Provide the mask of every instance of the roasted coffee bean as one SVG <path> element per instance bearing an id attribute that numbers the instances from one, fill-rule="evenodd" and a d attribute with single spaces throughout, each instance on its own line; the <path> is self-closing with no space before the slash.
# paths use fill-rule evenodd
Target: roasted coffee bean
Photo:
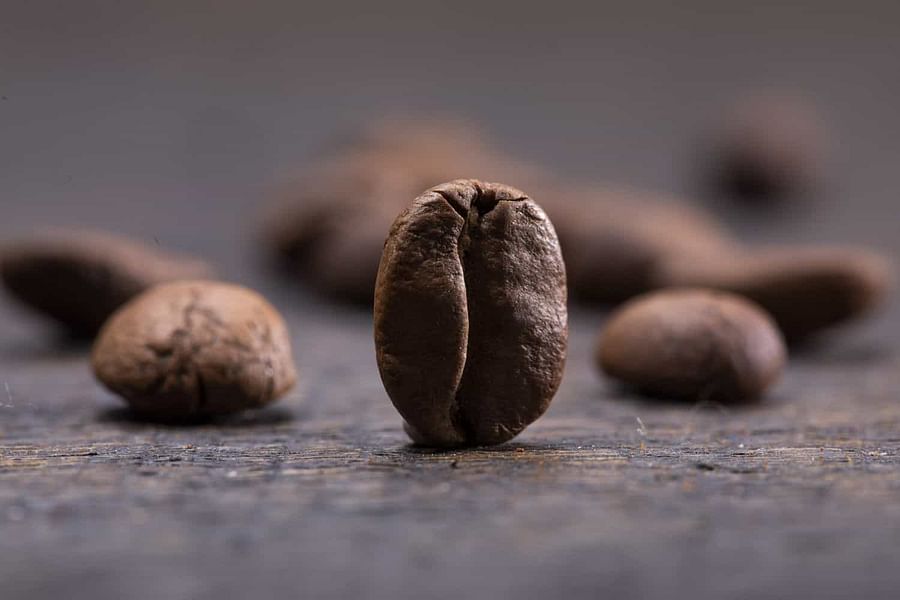
<path id="1" fill-rule="evenodd" d="M 350 154 L 321 161 L 287 185 L 282 198 L 266 217 L 263 227 L 263 240 L 270 252 L 287 274 L 305 276 L 316 271 L 313 258 L 321 246 L 343 235 L 342 224 L 348 220 L 359 219 L 367 231 L 374 219 L 383 235 L 390 226 L 393 218 L 407 203 L 402 198 L 406 197 L 422 183 L 396 164 L 391 164 L 385 159 L 366 155 Z M 421 185 L 417 191 L 427 189 L 431 185 Z M 369 281 L 368 287 L 370 295 L 374 285 Z M 384 214 L 391 215 L 385 225 Z"/>
<path id="2" fill-rule="evenodd" d="M 832 327 L 863 316 L 882 303 L 893 283 L 889 261 L 866 249 L 849 247 L 810 247 L 806 246 L 756 247 L 739 244 L 702 211 L 675 202 L 656 200 L 649 194 L 621 190 L 595 189 L 572 191 L 567 196 L 576 199 L 567 206 L 549 205 L 548 212 L 557 225 L 573 294 L 581 300 L 615 304 L 642 292 L 671 287 L 701 287 L 737 293 L 756 301 L 772 314 L 788 339 L 795 343 Z"/>
<path id="3" fill-rule="evenodd" d="M 824 173 L 828 143 L 825 128 L 815 109 L 808 101 L 794 95 L 769 93 L 748 98 L 734 107 L 716 136 L 706 159 L 715 189 L 729 197 L 757 204 L 781 201 L 809 192 L 819 185 Z"/>
<path id="4" fill-rule="evenodd" d="M 521 191 L 504 185 L 461 180 L 435 187 L 418 197 L 397 219 L 386 242 L 378 274 L 375 302 L 375 338 L 378 364 L 385 388 L 407 425 L 407 431 L 416 443 L 433 446 L 465 446 L 499 444 L 512 438 L 545 412 L 560 383 L 566 355 L 567 321 L 565 271 L 555 231 L 541 208 Z"/>
<path id="5" fill-rule="evenodd" d="M 113 311 L 138 294 L 156 284 L 168 281 L 209 276 L 212 270 L 205 262 L 162 251 L 158 248 L 122 237 L 96 232 L 60 230 L 49 230 L 30 239 L 8 244 L 0 253 L 0 276 L 9 293 L 30 308 L 58 322 L 77 335 L 92 337 Z"/>
<path id="6" fill-rule="evenodd" d="M 176 420 L 208 417 L 261 407 L 280 397 L 294 385 L 296 377 L 287 329 L 281 316 L 266 300 L 253 291 L 234 285 L 208 281 L 182 281 L 157 286 L 138 296 L 116 312 L 103 327 L 93 349 L 92 362 L 95 375 L 108 389 L 122 397 L 136 412 L 146 417 L 161 420 Z"/>
<path id="7" fill-rule="evenodd" d="M 699 290 L 666 290 L 648 294 L 629 301 L 611 317 L 599 340 L 596 357 L 598 366 L 610 376 L 651 395 L 696 402 L 741 403 L 757 400 L 778 378 L 784 366 L 786 353 L 782 337 L 769 316 L 754 303 L 732 294 Z"/>
<path id="8" fill-rule="evenodd" d="M 390 210 L 384 205 L 372 205 L 358 211 L 333 224 L 332 235 L 323 238 L 309 255 L 310 268 L 308 278 L 319 289 L 328 291 L 332 297 L 356 304 L 371 306 L 373 302 L 376 276 L 386 236 L 399 210 Z"/>
<path id="9" fill-rule="evenodd" d="M 491 148 L 477 129 L 460 121 L 432 119 L 394 119 L 375 122 L 339 144 L 285 187 L 282 200 L 271 212 L 264 227 L 264 242 L 289 276 L 300 278 L 338 299 L 371 304 L 374 292 L 374 284 L 384 238 L 397 214 L 415 197 L 427 189 L 442 182 L 469 176 L 530 182 L 537 179 L 539 170 L 504 156 Z"/>
<path id="10" fill-rule="evenodd" d="M 672 256 L 661 262 L 656 274 L 655 287 L 679 287 L 690 286 L 711 288 L 733 292 L 754 300 L 770 313 L 787 339 L 792 342 L 799 342 L 825 329 L 864 315 L 882 303 L 891 285 L 892 277 L 889 263 L 878 255 L 869 251 L 847 247 L 788 247 L 757 248 L 752 251 L 710 254 L 705 256 Z"/>
<path id="11" fill-rule="evenodd" d="M 735 244 L 721 227 L 710 217 L 698 209 L 636 190 L 611 188 L 571 189 L 545 207 L 557 228 L 568 271 L 569 285 L 576 297 L 589 302 L 616 303 L 653 288 L 655 272 L 660 260 L 668 256 L 705 256 L 731 250 Z"/>

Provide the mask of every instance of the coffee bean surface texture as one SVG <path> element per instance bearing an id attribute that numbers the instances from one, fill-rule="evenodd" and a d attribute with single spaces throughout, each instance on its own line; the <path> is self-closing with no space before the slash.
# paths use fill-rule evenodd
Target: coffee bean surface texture
<path id="1" fill-rule="evenodd" d="M 507 185 L 459 180 L 435 187 L 421 195 L 396 219 L 385 245 L 377 279 L 375 303 L 375 339 L 378 365 L 386 391 L 405 421 L 408 434 L 418 444 L 441 447 L 499 444 L 513 438 L 546 411 L 558 387 L 564 368 L 568 338 L 565 270 L 555 230 L 541 208 L 524 193 Z"/>

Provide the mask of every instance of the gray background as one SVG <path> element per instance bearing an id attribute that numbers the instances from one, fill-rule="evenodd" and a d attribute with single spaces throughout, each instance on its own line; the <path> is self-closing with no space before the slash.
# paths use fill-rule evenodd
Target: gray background
<path id="1" fill-rule="evenodd" d="M 0 24 L 0 121 L 3 137 L 0 154 L 4 230 L 24 229 L 46 221 L 83 222 L 166 236 L 199 247 L 220 247 L 245 232 L 244 219 L 255 214 L 262 187 L 298 165 L 334 131 L 372 115 L 436 111 L 467 116 L 486 126 L 508 150 L 578 178 L 638 184 L 657 189 L 690 192 L 695 142 L 730 101 L 762 86 L 794 89 L 815 99 L 833 129 L 836 143 L 832 186 L 811 213 L 790 223 L 769 223 L 770 237 L 823 237 L 827 222 L 842 222 L 848 231 L 827 231 L 828 237 L 888 244 L 893 237 L 894 177 L 900 151 L 900 122 L 895 115 L 900 88 L 898 10 L 893 2 L 663 2 L 593 3 L 403 2 L 355 3 L 233 2 L 52 2 L 3 0 Z M 171 208 L 179 208 L 181 219 L 169 219 Z"/>
<path id="2" fill-rule="evenodd" d="M 895 352 L 900 326 L 897 303 L 793 364 L 769 407 L 737 414 L 644 404 L 603 384 L 590 365 L 590 347 L 602 315 L 576 309 L 567 380 L 550 413 L 512 445 L 492 451 L 435 456 L 409 451 L 376 375 L 367 316 L 272 282 L 258 265 L 253 226 L 271 185 L 302 164 L 333 133 L 369 117 L 407 112 L 460 114 L 481 123 L 508 151 L 580 179 L 634 184 L 694 198 L 697 143 L 729 102 L 761 87 L 791 88 L 816 100 L 836 140 L 827 187 L 803 206 L 777 217 L 719 208 L 722 216 L 747 240 L 864 242 L 897 257 L 897 173 L 900 162 L 900 10 L 896 2 L 630 2 L 622 4 L 486 2 L 54 2 L 1 0 L 0 15 L 0 234 L 4 239 L 46 224 L 74 224 L 113 229 L 209 256 L 229 278 L 260 287 L 284 310 L 291 325 L 302 379 L 300 388 L 273 414 L 224 428 L 168 429 L 129 423 L 92 381 L 83 353 L 51 347 L 45 326 L 5 301 L 0 305 L 0 377 L 9 388 L 0 419 L 0 594 L 6 597 L 227 597 L 249 595 L 400 597 L 516 596 L 713 597 L 895 597 L 898 581 L 898 363 Z M 635 432 L 639 415 L 648 431 Z"/>

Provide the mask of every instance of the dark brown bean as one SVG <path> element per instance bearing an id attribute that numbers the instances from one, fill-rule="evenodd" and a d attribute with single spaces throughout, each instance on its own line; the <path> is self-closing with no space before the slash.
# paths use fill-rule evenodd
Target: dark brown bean
<path id="1" fill-rule="evenodd" d="M 754 300 L 771 314 L 788 340 L 795 343 L 826 329 L 866 314 L 881 304 L 891 286 L 892 276 L 890 265 L 884 258 L 870 251 L 847 247 L 788 247 L 755 248 L 752 252 L 718 253 L 702 256 L 672 256 L 661 262 L 656 274 L 655 287 L 697 286 L 733 292 Z"/>
<path id="2" fill-rule="evenodd" d="M 7 290 L 24 305 L 56 321 L 76 335 L 93 336 L 110 314 L 133 297 L 152 286 L 167 281 L 210 276 L 212 269 L 203 261 L 174 254 L 123 237 L 97 232 L 60 230 L 51 230 L 29 239 L 8 244 L 0 254 L 0 275 Z"/>
<path id="3" fill-rule="evenodd" d="M 740 245 L 702 211 L 675 202 L 656 200 L 648 194 L 623 190 L 593 189 L 570 194 L 578 200 L 566 206 L 550 205 L 548 211 L 558 227 L 569 274 L 569 284 L 577 298 L 591 302 L 616 303 L 649 290 L 672 287 L 700 287 L 733 292 L 751 298 L 771 313 L 791 342 L 801 341 L 827 329 L 862 317 L 882 303 L 892 285 L 892 270 L 888 260 L 864 248 L 803 246 L 757 247 Z"/>
<path id="4" fill-rule="evenodd" d="M 628 302 L 611 317 L 599 340 L 596 357 L 598 366 L 610 376 L 649 394 L 695 402 L 741 403 L 756 400 L 778 379 L 785 363 L 785 346 L 780 334 L 769 316 L 752 302 L 731 294 L 698 290 L 666 290 L 641 296 Z"/>
<path id="5" fill-rule="evenodd" d="M 329 243 L 333 238 L 342 236 L 341 225 L 347 219 L 360 218 L 368 229 L 368 219 L 359 216 L 364 213 L 371 213 L 379 217 L 384 213 L 394 215 L 406 205 L 402 199 L 430 187 L 384 157 L 355 153 L 322 160 L 287 185 L 282 198 L 266 217 L 263 229 L 263 241 L 288 274 L 307 276 L 312 269 L 314 275 L 313 257 L 321 245 Z M 390 225 L 390 219 L 385 225 L 382 220 L 382 236 Z M 368 282 L 368 290 L 372 291 L 372 283 Z"/>
<path id="6" fill-rule="evenodd" d="M 522 192 L 504 185 L 461 180 L 433 188 L 416 199 L 395 221 L 384 248 L 378 276 L 375 300 L 375 336 L 378 366 L 388 395 L 407 423 L 407 431 L 415 442 L 433 446 L 495 445 L 511 439 L 545 412 L 558 387 L 564 367 L 567 339 L 566 283 L 564 267 L 555 231 L 540 207 Z"/>
<path id="7" fill-rule="evenodd" d="M 460 121 L 425 119 L 394 119 L 374 123 L 339 144 L 335 150 L 307 169 L 286 186 L 281 203 L 273 209 L 264 228 L 264 242 L 290 275 L 304 279 L 337 299 L 371 304 L 383 240 L 395 216 L 415 197 L 427 189 L 442 182 L 469 176 L 530 182 L 537 177 L 537 169 L 504 157 L 489 147 L 478 130 Z"/>
<path id="8" fill-rule="evenodd" d="M 135 298 L 115 313 L 101 330 L 93 350 L 92 363 L 96 377 L 109 389 L 123 398 L 136 412 L 151 418 L 165 420 L 215 416 L 263 406 L 280 397 L 294 385 L 296 377 L 287 329 L 281 316 L 264 298 L 250 290 L 236 285 L 207 281 L 183 281 L 157 286 Z"/>
<path id="9" fill-rule="evenodd" d="M 653 288 L 655 272 L 661 259 L 668 256 L 701 256 L 731 251 L 735 244 L 721 227 L 703 212 L 681 203 L 664 199 L 645 192 L 623 188 L 590 188 L 568 191 L 546 208 L 557 227 L 568 271 L 569 284 L 575 296 L 589 302 L 616 303 Z"/>
<path id="10" fill-rule="evenodd" d="M 309 256 L 309 267 L 308 279 L 320 289 L 328 292 L 332 297 L 357 304 L 371 306 L 373 301 L 377 271 L 386 236 L 399 210 L 391 210 L 384 205 L 372 205 L 363 207 L 353 214 L 348 214 L 332 224 L 331 235 L 321 239 Z"/>
<path id="11" fill-rule="evenodd" d="M 712 174 L 712 184 L 728 197 L 756 204 L 777 202 L 806 193 L 817 187 L 824 176 L 828 142 L 825 128 L 815 108 L 809 101 L 794 95 L 782 93 L 767 93 L 746 98 L 732 109 L 713 142 L 707 158 L 707 168 Z"/>

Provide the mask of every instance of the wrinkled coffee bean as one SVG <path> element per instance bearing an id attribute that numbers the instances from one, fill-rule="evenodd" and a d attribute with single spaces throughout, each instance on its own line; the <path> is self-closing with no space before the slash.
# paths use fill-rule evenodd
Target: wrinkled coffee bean
<path id="1" fill-rule="evenodd" d="M 566 355 L 567 323 L 565 270 L 554 228 L 540 207 L 522 192 L 504 185 L 462 180 L 440 185 L 421 195 L 398 217 L 390 232 L 379 267 L 375 300 L 375 337 L 378 365 L 387 393 L 407 424 L 407 431 L 416 443 L 433 446 L 465 446 L 499 444 L 512 438 L 545 412 L 560 383 Z"/>
<path id="2" fill-rule="evenodd" d="M 648 394 L 696 402 L 743 403 L 758 399 L 779 377 L 784 367 L 786 354 L 784 343 L 771 318 L 755 304 L 736 295 L 702 290 L 666 290 L 648 294 L 629 301 L 612 316 L 600 337 L 596 357 L 598 365 L 606 374 Z"/>
<path id="3" fill-rule="evenodd" d="M 273 209 L 264 226 L 264 242 L 288 275 L 299 277 L 337 299 L 371 304 L 378 264 L 385 236 L 396 216 L 413 198 L 434 185 L 462 177 L 505 179 L 528 182 L 538 178 L 537 169 L 508 158 L 489 147 L 481 133 L 470 125 L 456 120 L 426 119 L 387 119 L 371 124 L 340 144 L 285 187 L 282 201 Z"/>
<path id="4" fill-rule="evenodd" d="M 103 327 L 93 349 L 92 364 L 96 376 L 108 389 L 122 397 L 136 412 L 146 417 L 162 420 L 175 420 L 210 417 L 263 406 L 280 397 L 294 385 L 296 377 L 287 328 L 281 316 L 265 299 L 251 290 L 234 285 L 208 281 L 182 281 L 157 286 L 142 294 L 117 311 Z"/>
<path id="5" fill-rule="evenodd" d="M 700 256 L 673 256 L 663 261 L 657 271 L 655 286 L 660 287 L 704 287 L 733 292 L 754 300 L 770 313 L 787 339 L 792 342 L 799 342 L 827 328 L 866 314 L 881 303 L 887 294 L 892 279 L 890 266 L 886 260 L 874 253 L 861 249 L 838 247 L 788 247 L 757 248 L 751 252 L 723 253 Z"/>
<path id="6" fill-rule="evenodd" d="M 824 174 L 828 142 L 825 128 L 814 107 L 802 98 L 785 94 L 766 94 L 747 98 L 734 108 L 714 140 L 707 160 L 714 187 L 729 197 L 758 204 L 780 201 L 809 192 L 818 185 Z"/>
<path id="7" fill-rule="evenodd" d="M 30 308 L 58 322 L 77 335 L 92 337 L 113 311 L 138 294 L 156 284 L 168 281 L 210 276 L 212 269 L 202 261 L 173 254 L 123 237 L 97 232 L 58 230 L 49 230 L 30 239 L 6 245 L 0 253 L 0 277 L 10 294 Z"/>

